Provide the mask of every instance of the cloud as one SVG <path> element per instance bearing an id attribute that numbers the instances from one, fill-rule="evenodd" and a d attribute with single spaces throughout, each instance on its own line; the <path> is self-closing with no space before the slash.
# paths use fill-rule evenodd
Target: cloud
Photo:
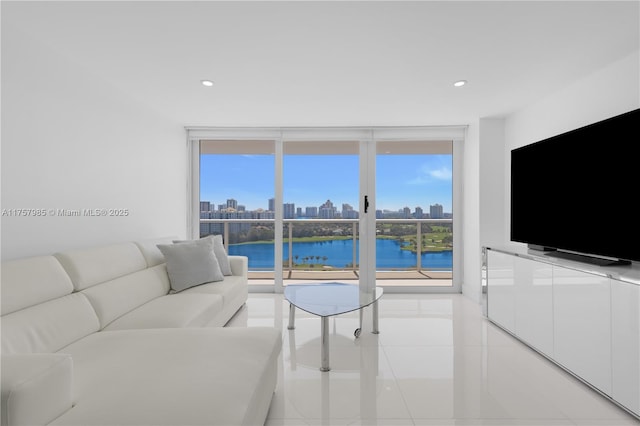
<path id="1" fill-rule="evenodd" d="M 452 178 L 452 172 L 449 168 L 445 167 L 441 167 L 441 168 L 433 170 L 428 171 L 431 177 L 432 177 L 437 180 L 443 180 L 450 181 Z"/>
<path id="2" fill-rule="evenodd" d="M 421 167 L 418 173 L 420 173 L 416 177 L 407 181 L 407 184 L 414 185 L 423 185 L 432 183 L 435 181 L 452 181 L 452 172 L 450 168 L 445 166 L 441 166 L 438 168 L 433 168 L 427 165 Z"/>

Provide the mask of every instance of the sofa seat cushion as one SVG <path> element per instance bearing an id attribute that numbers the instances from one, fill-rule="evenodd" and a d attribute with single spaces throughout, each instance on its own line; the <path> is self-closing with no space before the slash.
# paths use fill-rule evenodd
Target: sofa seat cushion
<path id="1" fill-rule="evenodd" d="M 146 303 L 108 324 L 103 330 L 118 330 L 148 328 L 200 327 L 206 326 L 218 316 L 223 309 L 223 297 L 215 294 L 186 294 L 180 293 L 161 296 Z"/>
<path id="2" fill-rule="evenodd" d="M 216 318 L 207 325 L 211 327 L 220 327 L 226 324 L 246 302 L 248 295 L 248 287 L 246 281 L 246 277 L 234 276 L 226 276 L 223 282 L 208 283 L 185 290 L 179 294 L 212 294 L 221 296 L 223 298 L 224 308 Z"/>
<path id="3" fill-rule="evenodd" d="M 240 276 L 227 276 L 223 281 L 204 284 L 187 289 L 178 294 L 214 294 L 222 296 L 225 304 L 230 300 L 242 297 L 246 300 L 248 293 L 248 289 L 245 278 Z"/>
<path id="4" fill-rule="evenodd" d="M 70 354 L 74 361 L 76 405 L 52 423 L 62 425 L 239 425 L 264 423 L 276 383 L 277 361 L 282 343 L 280 332 L 273 328 L 202 328 L 105 331 L 91 335 L 67 347 L 62 352 Z"/>

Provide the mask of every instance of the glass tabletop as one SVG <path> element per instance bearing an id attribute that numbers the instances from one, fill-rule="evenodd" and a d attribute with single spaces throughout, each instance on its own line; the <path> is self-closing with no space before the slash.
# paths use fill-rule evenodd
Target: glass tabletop
<path id="1" fill-rule="evenodd" d="M 328 283 L 314 284 L 295 284 L 287 285 L 284 290 L 285 298 L 296 307 L 309 313 L 323 317 L 337 315 L 357 310 L 367 306 L 375 302 L 383 295 L 383 288 L 376 288 L 374 293 L 361 292 L 358 285 L 335 282 Z"/>

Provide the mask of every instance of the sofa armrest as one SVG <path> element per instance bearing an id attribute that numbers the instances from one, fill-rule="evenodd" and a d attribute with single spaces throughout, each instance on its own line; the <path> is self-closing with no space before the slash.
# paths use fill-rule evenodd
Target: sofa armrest
<path id="1" fill-rule="evenodd" d="M 235 276 L 244 276 L 246 279 L 248 276 L 248 257 L 244 256 L 230 255 L 228 257 L 232 273 Z"/>
<path id="2" fill-rule="evenodd" d="M 73 370 L 73 363 L 70 355 L 50 353 L 2 355 L 1 360 L 2 375 L 1 380 L 1 425 L 44 425 L 49 423 L 73 406 L 72 392 Z"/>

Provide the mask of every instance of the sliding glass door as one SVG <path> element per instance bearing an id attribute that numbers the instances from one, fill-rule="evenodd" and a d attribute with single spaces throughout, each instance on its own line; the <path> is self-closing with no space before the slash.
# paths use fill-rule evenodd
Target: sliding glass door
<path id="1" fill-rule="evenodd" d="M 456 167 L 453 154 L 455 138 L 410 138 L 398 129 L 302 128 L 281 129 L 209 129 L 190 132 L 192 143 L 191 167 L 194 175 L 192 195 L 198 213 L 192 212 L 194 237 L 221 233 L 230 254 L 246 255 L 249 259 L 250 287 L 280 291 L 291 283 L 334 281 L 359 283 L 363 290 L 371 290 L 375 285 L 407 291 L 454 291 L 460 288 L 454 284 L 454 253 L 456 249 L 453 219 L 455 201 L 453 184 Z M 418 134 L 429 134 L 432 129 L 418 129 Z M 416 129 L 408 129 L 412 136 Z"/>
<path id="2" fill-rule="evenodd" d="M 376 274 L 379 282 L 398 287 L 415 286 L 452 286 L 453 256 L 453 141 L 390 140 L 376 142 L 376 181 L 377 219 L 376 231 L 377 239 Z"/>
<path id="3" fill-rule="evenodd" d="M 355 141 L 308 141 L 285 141 L 283 148 L 283 217 L 285 285 L 313 280 L 344 281 L 357 282 L 359 278 L 359 178 L 359 143 Z"/>
<path id="4" fill-rule="evenodd" d="M 242 255 L 248 257 L 251 274 L 254 283 L 270 284 L 273 280 L 275 252 L 275 208 L 273 203 L 275 183 L 275 143 L 271 140 L 204 140 L 199 142 L 199 227 L 199 237 L 221 234 L 229 255 Z"/>

